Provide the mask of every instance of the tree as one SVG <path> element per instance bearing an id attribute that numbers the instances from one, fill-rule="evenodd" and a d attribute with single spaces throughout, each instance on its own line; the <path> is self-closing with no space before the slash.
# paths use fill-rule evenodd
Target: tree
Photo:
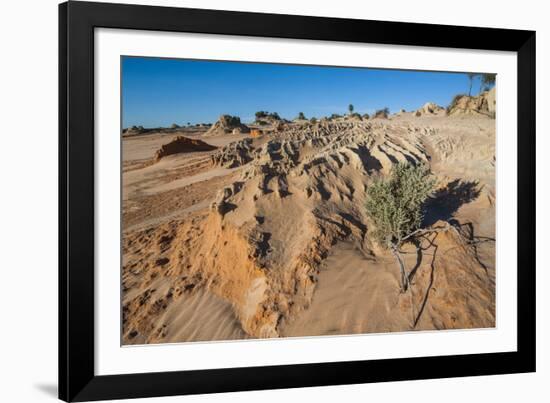
<path id="1" fill-rule="evenodd" d="M 171 126 L 171 129 L 175 129 L 179 128 L 179 125 L 175 123 L 174 122 Z"/>
<path id="2" fill-rule="evenodd" d="M 388 107 L 384 107 L 383 109 L 376 110 L 374 114 L 374 117 L 377 118 L 388 118 L 390 113 L 390 109 Z"/>
<path id="3" fill-rule="evenodd" d="M 476 73 L 467 73 L 467 76 L 469 80 L 469 87 L 468 96 L 471 96 L 471 92 L 474 80 L 477 75 Z"/>
<path id="4" fill-rule="evenodd" d="M 488 90 L 493 86 L 495 85 L 496 79 L 496 74 L 488 73 L 483 73 L 482 75 L 481 73 L 480 84 L 480 93 L 484 90 Z"/>
<path id="5" fill-rule="evenodd" d="M 257 120 L 261 118 L 263 118 L 267 117 L 268 113 L 265 111 L 257 111 L 256 113 L 255 111 L 255 116 Z"/>
<path id="6" fill-rule="evenodd" d="M 354 110 L 354 108 L 353 104 L 349 104 L 348 106 L 348 110 L 350 114 L 352 114 Z"/>
<path id="7" fill-rule="evenodd" d="M 299 112 L 297 118 L 297 119 L 301 120 L 305 120 L 306 118 L 303 112 Z"/>
<path id="8" fill-rule="evenodd" d="M 310 119 L 310 123 L 315 124 L 317 121 L 318 120 L 314 117 L 313 117 Z"/>
<path id="9" fill-rule="evenodd" d="M 418 165 L 399 163 L 392 168 L 389 178 L 376 181 L 367 189 L 367 195 L 366 210 L 367 214 L 374 224 L 375 230 L 373 234 L 376 241 L 382 246 L 389 249 L 395 257 L 399 265 L 401 278 L 401 291 L 406 292 L 409 287 L 409 277 L 406 273 L 405 266 L 400 249 L 405 242 L 411 239 L 419 229 L 423 218 L 423 211 L 424 205 L 428 198 L 433 192 L 435 181 L 426 165 Z"/>

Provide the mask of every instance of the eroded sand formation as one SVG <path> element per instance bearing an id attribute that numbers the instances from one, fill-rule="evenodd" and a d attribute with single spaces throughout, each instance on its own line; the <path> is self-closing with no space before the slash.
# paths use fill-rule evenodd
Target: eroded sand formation
<path id="1" fill-rule="evenodd" d="M 243 338 L 484 327 L 495 326 L 494 254 L 494 120 L 486 118 L 450 118 L 431 113 L 429 119 L 404 112 L 389 120 L 348 120 L 293 123 L 266 136 L 226 139 L 232 135 L 204 140 L 221 147 L 214 151 L 193 155 L 173 155 L 154 182 L 155 192 L 150 191 L 149 182 L 130 194 L 124 204 L 123 269 L 123 338 L 125 343 L 148 343 Z M 388 174 L 396 162 L 428 163 L 438 180 L 438 190 L 429 204 L 424 226 L 441 230 L 418 240 L 418 247 L 407 245 L 406 263 L 412 279 L 411 293 L 399 294 L 398 269 L 393 256 L 370 241 L 370 224 L 365 214 L 366 189 L 375 178 Z"/>
<path id="2" fill-rule="evenodd" d="M 214 150 L 218 147 L 216 147 L 197 139 L 192 139 L 182 136 L 178 136 L 168 143 L 161 146 L 159 150 L 156 151 L 155 156 L 155 160 L 157 161 L 167 156 L 175 154 L 202 151 L 209 151 Z"/>

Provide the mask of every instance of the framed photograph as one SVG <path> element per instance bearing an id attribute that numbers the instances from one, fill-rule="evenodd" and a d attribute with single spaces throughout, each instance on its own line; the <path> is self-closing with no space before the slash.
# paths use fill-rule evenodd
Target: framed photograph
<path id="1" fill-rule="evenodd" d="M 59 221 L 59 397 L 66 402 L 528 372 L 535 371 L 535 32 L 528 31 L 99 3 L 70 2 L 59 5 L 59 144 L 60 150 Z"/>

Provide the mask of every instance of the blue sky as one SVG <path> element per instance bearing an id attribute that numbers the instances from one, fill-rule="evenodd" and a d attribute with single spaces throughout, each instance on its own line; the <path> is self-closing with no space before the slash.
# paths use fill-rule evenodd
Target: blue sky
<path id="1" fill-rule="evenodd" d="M 417 109 L 429 100 L 446 107 L 455 94 L 468 92 L 469 82 L 466 74 L 460 73 L 428 72 L 358 68 L 291 65 L 150 58 L 124 57 L 122 61 L 122 88 L 123 126 L 140 125 L 147 127 L 170 126 L 173 122 L 182 125 L 188 123 L 214 122 L 221 114 L 238 115 L 244 123 L 253 120 L 256 110 L 276 111 L 281 116 L 292 120 L 301 111 L 309 118 L 327 116 L 333 113 L 346 114 L 349 103 L 353 104 L 357 113 L 371 113 L 376 109 L 387 107 L 393 112 L 403 108 L 407 110 Z M 472 92 L 476 93 L 479 88 L 479 80 L 474 83 Z"/>

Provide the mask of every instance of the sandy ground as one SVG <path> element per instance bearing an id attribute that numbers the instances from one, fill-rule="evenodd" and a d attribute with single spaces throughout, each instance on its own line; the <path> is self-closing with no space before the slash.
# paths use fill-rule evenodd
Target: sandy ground
<path id="1" fill-rule="evenodd" d="M 470 116 L 415 116 L 406 113 L 388 120 L 376 118 L 367 122 L 340 121 L 335 123 L 292 125 L 287 130 L 252 139 L 246 134 L 205 137 L 199 133 L 192 136 L 215 146 L 216 150 L 175 154 L 154 162 L 155 151 L 175 137 L 171 134 L 153 134 L 123 138 L 123 339 L 125 344 L 178 342 L 419 330 L 493 327 L 495 323 L 495 269 L 494 265 L 495 207 L 495 123 L 491 118 Z M 399 293 L 398 267 L 393 256 L 370 241 L 368 220 L 364 212 L 366 189 L 373 178 L 387 174 L 396 161 L 428 162 L 438 181 L 438 190 L 428 204 L 424 227 L 445 229 L 404 247 L 406 264 L 412 283 L 411 292 Z"/>

